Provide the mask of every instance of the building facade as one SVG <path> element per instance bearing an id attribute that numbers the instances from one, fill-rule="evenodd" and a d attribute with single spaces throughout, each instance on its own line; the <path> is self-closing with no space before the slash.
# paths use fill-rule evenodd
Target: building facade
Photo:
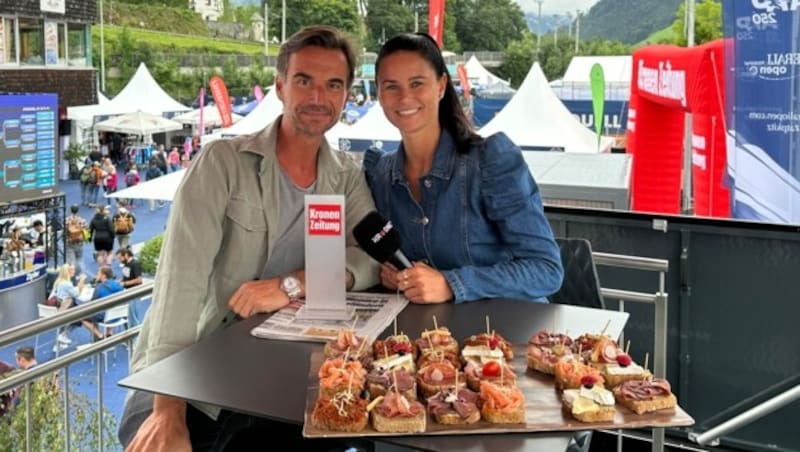
<path id="1" fill-rule="evenodd" d="M 58 94 L 60 117 L 65 117 L 65 107 L 97 103 L 97 72 L 92 66 L 91 39 L 91 26 L 95 21 L 97 13 L 95 0 L 1 0 L 0 5 L 0 91 L 16 93 L 54 93 Z"/>
<path id="2" fill-rule="evenodd" d="M 189 4 L 190 8 L 202 16 L 203 20 L 210 22 L 217 21 L 224 11 L 223 0 L 189 0 Z"/>

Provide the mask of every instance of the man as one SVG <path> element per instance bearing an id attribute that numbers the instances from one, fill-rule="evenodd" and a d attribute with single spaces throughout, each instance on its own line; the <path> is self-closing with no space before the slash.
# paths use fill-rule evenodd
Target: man
<path id="1" fill-rule="evenodd" d="M 101 266 L 98 271 L 95 277 L 95 285 L 91 300 L 96 300 L 124 290 L 124 288 L 122 284 L 114 278 L 113 270 L 108 266 Z M 100 320 L 102 321 L 103 312 L 98 314 L 101 316 Z"/>
<path id="2" fill-rule="evenodd" d="M 377 283 L 379 266 L 357 247 L 351 229 L 375 207 L 358 163 L 344 153 L 330 150 L 323 134 L 337 123 L 354 77 L 355 56 L 351 42 L 338 31 L 325 26 L 302 29 L 281 46 L 277 64 L 276 92 L 284 105 L 283 115 L 256 134 L 215 141 L 195 159 L 176 194 L 167 225 L 151 307 L 145 319 L 131 363 L 133 373 L 208 336 L 236 315 L 246 318 L 254 314 L 278 310 L 304 293 L 304 193 L 344 194 L 346 198 L 347 251 L 347 289 L 360 290 Z M 160 395 L 148 399 L 146 394 L 134 392 L 127 400 L 119 431 L 120 441 L 130 451 L 205 449 L 214 443 L 220 451 L 237 432 L 258 422 L 252 417 Z"/>
<path id="3" fill-rule="evenodd" d="M 20 369 L 27 370 L 37 365 L 34 348 L 30 346 L 21 346 L 16 350 L 15 355 L 16 363 Z"/>
<path id="4" fill-rule="evenodd" d="M 88 222 L 78 214 L 79 210 L 79 205 L 72 204 L 70 207 L 71 214 L 65 219 L 66 243 L 66 263 L 75 268 L 77 274 L 82 274 L 83 247 L 86 240 L 86 232 L 88 228 Z"/>
<path id="5" fill-rule="evenodd" d="M 130 288 L 142 284 L 143 278 L 141 265 L 130 249 L 131 248 L 120 248 L 117 252 L 118 261 L 124 266 L 122 272 L 123 278 L 121 283 L 123 288 Z"/>
<path id="6" fill-rule="evenodd" d="M 118 241 L 119 247 L 121 249 L 128 248 L 130 241 L 130 237 L 135 227 L 136 219 L 132 212 L 128 211 L 124 203 L 119 203 L 117 211 L 112 218 L 112 223 L 114 227 L 114 231 Z"/>
<path id="7" fill-rule="evenodd" d="M 44 226 L 42 221 L 37 219 L 32 224 L 32 229 L 28 233 L 28 241 L 31 247 L 37 247 L 44 246 Z"/>

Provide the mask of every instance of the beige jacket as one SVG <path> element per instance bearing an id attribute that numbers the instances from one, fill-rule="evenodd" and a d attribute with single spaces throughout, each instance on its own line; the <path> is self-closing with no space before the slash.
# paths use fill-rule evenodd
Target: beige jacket
<path id="1" fill-rule="evenodd" d="M 153 292 L 153 302 L 147 313 L 130 365 L 133 373 L 193 344 L 220 328 L 228 312 L 227 302 L 241 284 L 259 277 L 277 238 L 269 232 L 277 229 L 281 215 L 279 201 L 279 168 L 275 153 L 277 134 L 280 118 L 259 133 L 215 141 L 204 149 L 190 167 L 177 191 L 170 213 Z M 317 194 L 345 194 L 347 238 L 346 265 L 355 278 L 355 291 L 371 287 L 379 281 L 379 265 L 358 248 L 352 233 L 353 227 L 368 213 L 374 209 L 374 203 L 360 167 L 353 158 L 343 152 L 331 150 L 324 139 L 318 156 Z M 215 410 L 204 410 L 216 416 Z"/>

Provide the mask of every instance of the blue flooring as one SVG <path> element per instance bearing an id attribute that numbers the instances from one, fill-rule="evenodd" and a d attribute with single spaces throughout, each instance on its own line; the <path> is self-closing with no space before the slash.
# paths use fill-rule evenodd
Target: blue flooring
<path id="1" fill-rule="evenodd" d="M 108 373 L 103 370 L 102 381 L 102 405 L 119 421 L 127 391 L 117 385 L 118 381 L 128 375 L 128 352 L 125 346 L 119 345 L 108 354 Z M 143 242 L 161 233 L 165 229 L 170 203 L 151 212 L 147 201 L 138 201 L 132 210 L 137 219 L 135 229 L 131 236 L 131 244 Z M 85 395 L 96 406 L 98 400 L 97 371 L 97 357 L 69 365 L 70 386 L 74 392 Z M 0 359 L 15 366 L 14 351 L 20 346 L 25 345 L 36 346 L 37 359 L 40 364 L 56 357 L 53 349 L 56 337 L 55 330 L 38 335 L 38 346 L 34 337 L 0 348 Z M 80 204 L 80 187 L 78 181 L 60 181 L 60 189 L 66 194 L 67 210 L 71 204 Z M 72 343 L 59 354 L 74 351 L 76 346 L 91 342 L 90 333 L 85 329 L 81 327 L 72 330 L 70 336 Z M 98 267 L 92 256 L 93 246 L 88 243 L 84 245 L 84 253 L 82 263 L 83 272 L 93 278 Z M 131 323 L 138 324 L 149 306 L 149 301 L 133 301 Z M 80 215 L 89 221 L 94 214 L 94 208 L 80 207 Z M 120 275 L 121 268 L 115 258 L 113 264 L 115 274 Z M 112 211 L 116 212 L 115 199 L 109 198 L 104 202 L 113 206 Z M 120 444 L 109 444 L 107 450 L 121 450 Z"/>

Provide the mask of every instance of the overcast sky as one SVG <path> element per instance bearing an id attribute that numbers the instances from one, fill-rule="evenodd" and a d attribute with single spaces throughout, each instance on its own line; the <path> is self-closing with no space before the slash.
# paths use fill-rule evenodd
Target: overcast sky
<path id="1" fill-rule="evenodd" d="M 585 12 L 594 4 L 599 0 L 544 0 L 542 4 L 542 14 L 562 14 L 569 12 L 574 15 L 577 9 L 580 9 Z M 533 0 L 516 0 L 523 10 L 524 11 L 538 12 L 538 4 Z"/>

